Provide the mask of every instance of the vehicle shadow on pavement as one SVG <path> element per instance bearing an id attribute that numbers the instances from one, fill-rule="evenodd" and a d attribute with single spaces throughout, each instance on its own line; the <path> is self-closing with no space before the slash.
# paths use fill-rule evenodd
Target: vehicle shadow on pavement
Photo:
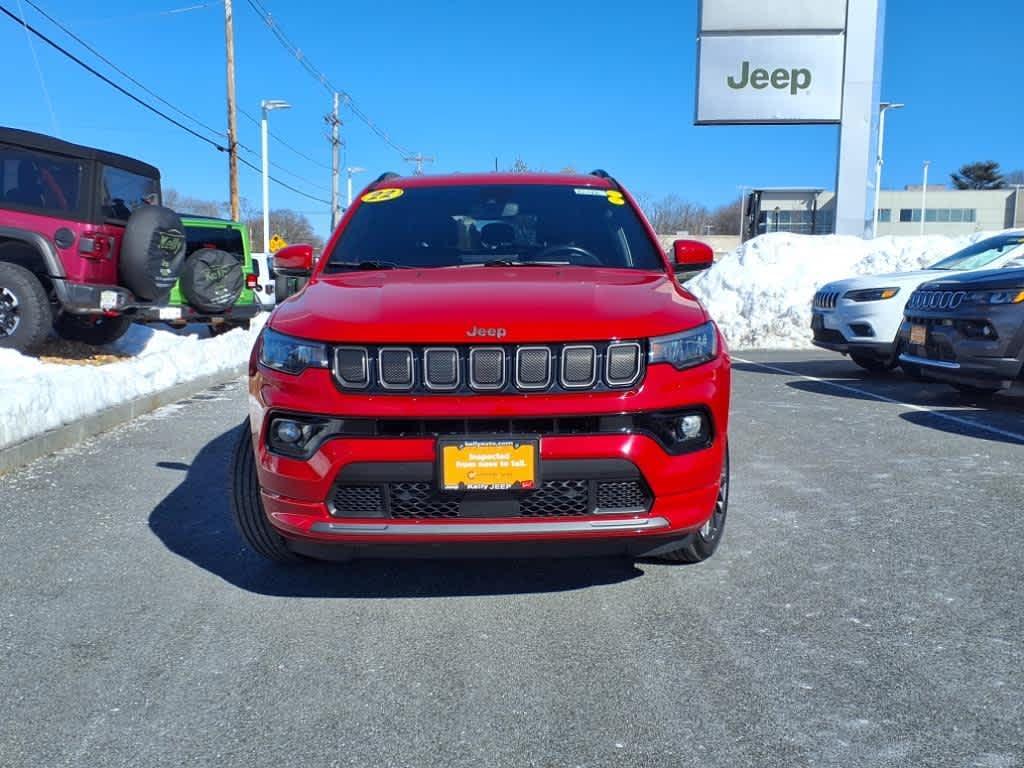
<path id="1" fill-rule="evenodd" d="M 490 595 L 557 592 L 623 582 L 645 574 L 626 558 L 591 558 L 567 560 L 495 559 L 489 560 L 358 560 L 348 563 L 328 563 L 312 561 L 294 566 L 278 565 L 265 561 L 246 547 L 231 520 L 229 501 L 229 466 L 239 427 L 223 433 L 203 447 L 189 466 L 174 462 L 159 462 L 162 468 L 185 472 L 182 481 L 149 515 L 149 527 L 170 551 L 246 591 L 272 596 L 359 598 L 394 598 Z"/>
<path id="2" fill-rule="evenodd" d="M 1019 398 L 998 396 L 989 399 L 973 400 L 950 390 L 940 389 L 926 398 L 893 398 L 905 403 L 925 407 L 930 410 L 915 410 L 899 414 L 901 418 L 915 425 L 953 434 L 1009 444 L 1024 444 L 1024 440 L 1017 436 L 1024 434 L 1024 409 Z M 839 389 L 830 382 L 801 381 L 787 382 L 792 389 L 825 396 L 879 403 L 877 398 L 850 388 Z"/>

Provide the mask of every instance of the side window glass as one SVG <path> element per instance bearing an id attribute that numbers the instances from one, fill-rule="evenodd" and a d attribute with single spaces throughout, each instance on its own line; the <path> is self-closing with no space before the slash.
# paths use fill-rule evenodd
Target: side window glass
<path id="1" fill-rule="evenodd" d="M 76 213 L 79 209 L 82 174 L 82 162 L 73 159 L 33 152 L 16 147 L 0 145 L 0 202 L 16 207 L 35 209 L 56 215 Z"/>

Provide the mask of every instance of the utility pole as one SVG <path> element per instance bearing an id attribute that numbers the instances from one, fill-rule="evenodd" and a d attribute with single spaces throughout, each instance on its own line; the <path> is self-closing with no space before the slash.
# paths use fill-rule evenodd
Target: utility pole
<path id="1" fill-rule="evenodd" d="M 339 185 L 340 161 L 340 148 L 341 144 L 340 129 L 342 122 L 339 117 L 340 99 L 339 93 L 335 92 L 333 96 L 333 112 L 325 117 L 325 121 L 331 128 L 330 142 L 332 150 L 332 166 L 331 227 L 333 231 L 336 227 L 340 218 Z"/>
<path id="2" fill-rule="evenodd" d="M 414 155 L 409 155 L 403 158 L 406 162 L 415 163 L 416 167 L 413 175 L 424 175 L 423 166 L 424 163 L 432 163 L 436 160 L 431 156 L 423 156 L 421 152 Z"/>
<path id="3" fill-rule="evenodd" d="M 928 177 L 929 166 L 931 161 L 924 161 L 923 166 L 922 194 L 921 201 L 920 235 L 925 235 L 925 230 L 927 197 Z"/>
<path id="4" fill-rule="evenodd" d="M 235 78 L 232 0 L 224 0 L 226 49 L 227 84 L 228 134 L 230 208 L 232 220 L 238 221 L 240 216 L 239 203 L 237 139 L 237 125 L 235 95 Z"/>

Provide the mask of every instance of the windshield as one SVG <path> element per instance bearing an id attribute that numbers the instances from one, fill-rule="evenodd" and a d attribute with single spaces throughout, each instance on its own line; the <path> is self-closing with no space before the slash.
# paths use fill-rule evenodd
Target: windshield
<path id="1" fill-rule="evenodd" d="M 135 209 L 145 204 L 160 205 L 160 189 L 158 180 L 111 166 L 103 166 L 102 179 L 103 198 L 102 209 L 105 218 L 120 221 L 126 221 Z"/>
<path id="2" fill-rule="evenodd" d="M 636 213 L 618 191 L 558 185 L 471 185 L 398 189 L 378 189 L 366 194 L 327 260 L 326 272 L 355 268 L 420 268 L 495 265 L 563 265 L 661 270 L 665 263 Z"/>
<path id="3" fill-rule="evenodd" d="M 1014 260 L 1024 257 L 1024 235 L 1015 234 L 993 237 L 978 242 L 932 265 L 929 269 L 946 270 L 972 270 L 985 268 L 1001 257 L 1013 251 L 1020 249 Z"/>

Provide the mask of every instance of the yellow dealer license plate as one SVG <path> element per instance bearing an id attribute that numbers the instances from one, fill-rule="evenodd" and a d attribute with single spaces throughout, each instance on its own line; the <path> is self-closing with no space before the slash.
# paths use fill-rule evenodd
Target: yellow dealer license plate
<path id="1" fill-rule="evenodd" d="M 927 337 L 927 328 L 923 325 L 912 325 L 910 333 L 910 343 L 914 345 L 925 345 Z"/>
<path id="2" fill-rule="evenodd" d="M 444 491 L 481 491 L 528 490 L 538 488 L 539 438 L 481 439 L 465 439 L 439 440 L 438 447 L 440 483 Z"/>

